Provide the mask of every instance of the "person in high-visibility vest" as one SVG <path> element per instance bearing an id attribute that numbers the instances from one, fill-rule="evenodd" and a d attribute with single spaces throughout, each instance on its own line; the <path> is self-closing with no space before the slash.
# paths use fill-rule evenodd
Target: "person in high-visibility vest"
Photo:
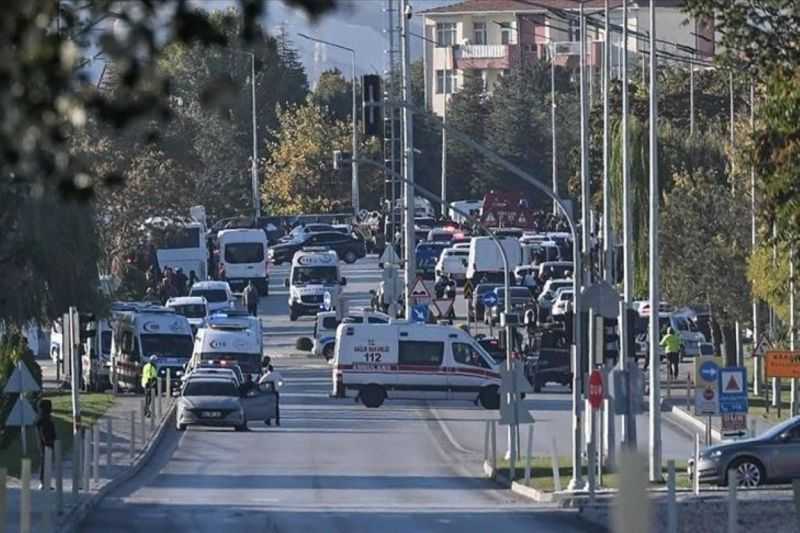
<path id="1" fill-rule="evenodd" d="M 660 346 L 664 347 L 667 359 L 668 367 L 668 375 L 670 379 L 674 379 L 678 376 L 680 357 L 680 351 L 682 343 L 680 336 L 675 333 L 672 327 L 668 327 L 666 333 L 660 341 Z"/>
<path id="2" fill-rule="evenodd" d="M 152 355 L 147 362 L 142 368 L 141 385 L 145 393 L 145 416 L 150 417 L 151 415 L 151 406 L 153 394 L 156 386 L 157 378 L 157 369 L 155 364 L 158 356 Z"/>

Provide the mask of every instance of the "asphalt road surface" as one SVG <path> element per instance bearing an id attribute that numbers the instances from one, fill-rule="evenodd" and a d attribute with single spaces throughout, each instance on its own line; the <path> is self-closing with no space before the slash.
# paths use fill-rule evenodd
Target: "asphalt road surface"
<path id="1" fill-rule="evenodd" d="M 290 355 L 297 336 L 312 332 L 311 317 L 289 323 L 284 283 L 285 269 L 274 269 L 270 296 L 262 300 L 260 308 L 268 337 L 267 349 L 284 375 L 286 383 L 281 395 L 282 425 L 279 429 L 252 421 L 250 433 L 191 428 L 182 434 L 170 429 L 152 461 L 138 475 L 109 495 L 84 523 L 80 531 L 96 533 L 207 532 L 231 531 L 256 532 L 428 532 L 534 531 L 567 533 L 598 530 L 581 522 L 574 511 L 561 510 L 525 501 L 481 477 L 482 446 L 474 447 L 473 436 L 482 437 L 483 422 L 490 414 L 465 402 L 435 409 L 423 402 L 389 402 L 379 409 L 367 409 L 351 400 L 330 399 L 330 368 L 323 362 Z M 380 277 L 373 258 L 344 269 L 348 292 L 367 303 L 369 289 L 376 285 Z M 471 436 L 461 444 L 462 433 Z"/>

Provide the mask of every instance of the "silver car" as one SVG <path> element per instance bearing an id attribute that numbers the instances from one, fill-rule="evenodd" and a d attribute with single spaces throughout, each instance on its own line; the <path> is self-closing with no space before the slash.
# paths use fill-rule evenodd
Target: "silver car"
<path id="1" fill-rule="evenodd" d="M 758 437 L 723 443 L 706 449 L 700 455 L 696 470 L 692 460 L 689 461 L 689 474 L 691 478 L 697 471 L 700 481 L 725 485 L 728 481 L 728 473 L 731 469 L 736 471 L 739 486 L 754 487 L 768 483 L 786 482 L 792 479 L 800 478 L 800 417 L 795 417 L 769 429 Z"/>
<path id="2" fill-rule="evenodd" d="M 176 427 L 178 431 L 184 431 L 188 425 L 218 426 L 232 426 L 238 431 L 247 431 L 247 418 L 241 399 L 240 389 L 232 379 L 217 377 L 199 376 L 193 379 L 189 379 L 184 385 L 177 403 L 176 420 Z"/>

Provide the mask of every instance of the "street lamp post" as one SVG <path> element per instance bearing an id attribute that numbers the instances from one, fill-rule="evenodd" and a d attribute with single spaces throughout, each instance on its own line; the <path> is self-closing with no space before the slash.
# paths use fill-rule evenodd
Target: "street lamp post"
<path id="1" fill-rule="evenodd" d="M 308 40 L 350 52 L 351 56 L 352 115 L 352 153 L 353 157 L 351 189 L 352 199 L 352 206 L 354 215 L 358 215 L 360 209 L 359 186 L 358 149 L 357 108 L 357 102 L 356 51 L 352 48 L 321 39 L 315 38 L 303 33 L 298 33 L 299 36 Z"/>
<path id="2" fill-rule="evenodd" d="M 256 222 L 261 213 L 261 205 L 259 189 L 257 166 L 257 127 L 255 77 L 255 54 L 249 51 L 233 48 L 231 48 L 232 51 L 250 56 L 251 62 L 251 71 L 250 75 L 251 85 L 251 103 L 252 125 L 252 146 L 251 171 L 251 184 L 253 200 L 254 217 Z"/>

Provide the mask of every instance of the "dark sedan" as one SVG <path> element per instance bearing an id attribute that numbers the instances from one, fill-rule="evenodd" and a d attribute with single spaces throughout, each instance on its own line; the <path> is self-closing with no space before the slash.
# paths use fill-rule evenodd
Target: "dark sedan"
<path id="1" fill-rule="evenodd" d="M 365 242 L 360 238 L 334 231 L 328 231 L 319 233 L 311 233 L 288 242 L 278 244 L 270 248 L 269 254 L 272 262 L 276 265 L 291 261 L 295 253 L 304 247 L 315 246 L 326 247 L 335 251 L 340 259 L 350 265 L 366 255 L 366 249 Z"/>
<path id="2" fill-rule="evenodd" d="M 696 471 L 699 475 L 700 481 L 722 485 L 728 485 L 728 471 L 734 470 L 738 479 L 738 485 L 744 487 L 754 487 L 765 484 L 786 482 L 800 477 L 800 417 L 795 417 L 769 429 L 758 437 L 722 443 L 702 451 L 696 469 L 692 458 L 689 463 L 689 473 L 692 477 Z"/>

